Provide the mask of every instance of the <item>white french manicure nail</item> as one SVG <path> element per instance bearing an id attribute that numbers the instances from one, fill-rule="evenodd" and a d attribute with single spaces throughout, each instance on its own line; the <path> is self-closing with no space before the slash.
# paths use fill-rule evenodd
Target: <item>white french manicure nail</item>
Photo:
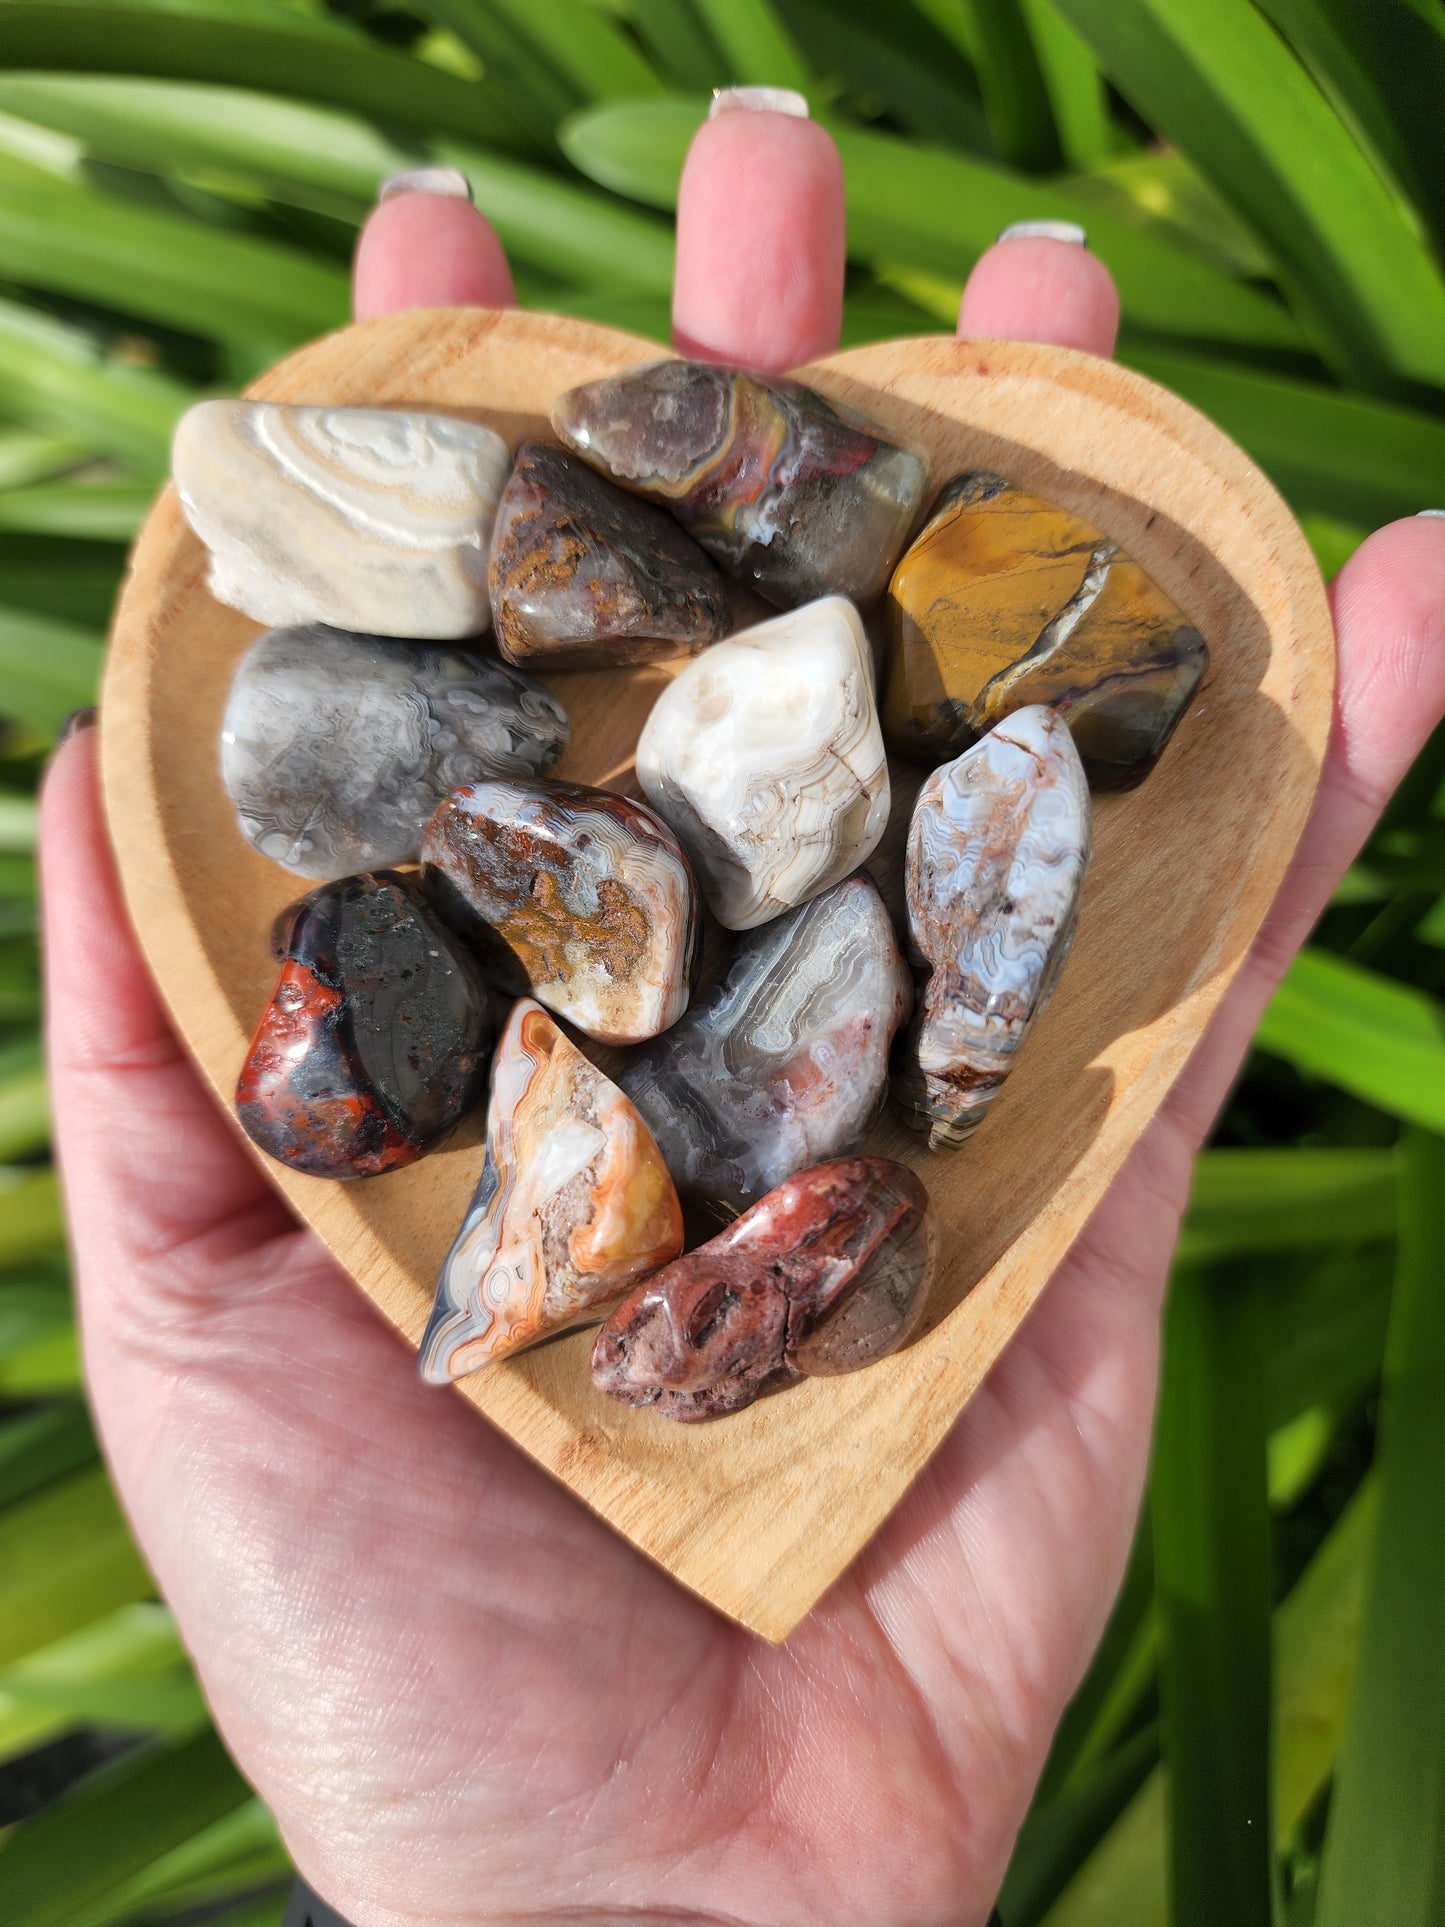
<path id="1" fill-rule="evenodd" d="M 1439 509 L 1427 509 L 1417 512 L 1416 519 L 1426 518 L 1439 519 L 1445 519 L 1445 510 Z"/>
<path id="2" fill-rule="evenodd" d="M 1048 238 L 1080 246 L 1087 246 L 1087 235 L 1084 227 L 1072 222 L 1041 219 L 1020 221 L 1006 226 L 997 237 L 999 243 L 1024 238 Z"/>
<path id="3" fill-rule="evenodd" d="M 473 201 L 472 189 L 466 176 L 454 167 L 426 166 L 396 173 L 383 180 L 378 189 L 376 201 L 380 204 L 406 194 L 424 194 Z"/>
<path id="4" fill-rule="evenodd" d="M 790 89 L 758 85 L 745 85 L 715 90 L 709 110 L 709 120 L 721 114 L 736 111 L 771 112 L 804 119 L 810 118 L 808 102 L 802 94 Z"/>

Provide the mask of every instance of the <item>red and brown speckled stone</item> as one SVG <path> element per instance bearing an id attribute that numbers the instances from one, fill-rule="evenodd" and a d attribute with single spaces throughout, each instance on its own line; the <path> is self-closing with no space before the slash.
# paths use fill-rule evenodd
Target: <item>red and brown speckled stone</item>
<path id="1" fill-rule="evenodd" d="M 832 1376 L 860 1368 L 900 1348 L 920 1321 L 937 1263 L 937 1221 L 923 1185 L 909 1169 L 884 1158 L 841 1159 L 815 1166 L 777 1187 L 714 1239 L 640 1283 L 608 1318 L 593 1347 L 592 1378 L 597 1388 L 615 1399 L 677 1421 L 695 1422 L 731 1413 L 802 1376 Z"/>
<path id="2" fill-rule="evenodd" d="M 540 442 L 523 442 L 498 507 L 489 563 L 491 605 L 499 649 L 510 662 L 532 668 L 604 668 L 634 664 L 697 650 L 727 634 L 732 620 L 724 580 L 701 547 L 662 509 L 615 486 L 574 455 Z"/>
<path id="3" fill-rule="evenodd" d="M 236 1107 L 241 1125 L 260 1148 L 293 1170 L 339 1180 L 375 1175 L 414 1161 L 453 1126 L 481 1093 L 494 1029 L 491 994 L 464 944 L 449 932 L 406 877 L 376 871 L 325 885 L 282 914 L 273 936 L 283 967 L 237 1082 Z"/>

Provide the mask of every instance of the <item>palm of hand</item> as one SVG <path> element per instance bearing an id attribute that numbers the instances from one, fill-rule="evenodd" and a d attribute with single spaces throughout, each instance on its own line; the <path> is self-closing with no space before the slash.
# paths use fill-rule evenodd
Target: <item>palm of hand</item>
<path id="1" fill-rule="evenodd" d="M 1336 749 L 1305 845 L 1252 961 L 1184 1078 L 1012 1347 L 885 1529 L 784 1648 L 763 1647 L 679 1591 L 461 1404 L 420 1387 L 410 1359 L 310 1236 L 294 1228 L 170 1037 L 126 931 L 97 816 L 92 737 L 63 750 L 46 789 L 44 828 L 56 1108 L 74 1223 L 90 1384 L 121 1490 L 237 1758 L 275 1810 L 303 1872 L 358 1927 L 505 1918 L 968 1923 L 986 1914 L 1059 1711 L 1081 1671 L 1121 1572 L 1143 1476 L 1156 1371 L 1159 1299 L 1196 1148 L 1271 987 L 1445 700 L 1436 636 L 1445 557 L 1440 525 L 1415 522 L 1373 537 L 1338 585 L 1342 670 Z M 757 361 L 798 362 L 835 340 L 841 212 L 817 128 L 748 113 L 697 145 L 680 221 L 679 338 Z M 360 306 L 507 298 L 506 265 L 470 208 L 408 195 L 374 216 L 358 265 Z M 1065 339 L 1106 353 L 1113 331 L 1096 261 L 1059 241 L 996 248 L 975 273 L 962 318 L 970 331 Z M 785 344 L 747 333 L 748 288 L 709 286 L 697 221 L 715 242 L 730 142 L 752 156 L 775 140 L 769 206 L 747 217 L 789 240 L 793 281 L 756 327 L 795 331 Z M 749 231 L 753 302 L 775 291 L 778 254 Z"/>

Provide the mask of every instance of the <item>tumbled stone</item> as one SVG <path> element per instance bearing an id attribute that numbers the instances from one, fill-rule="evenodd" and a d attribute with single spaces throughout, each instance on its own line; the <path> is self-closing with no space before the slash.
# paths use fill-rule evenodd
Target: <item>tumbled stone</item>
<path id="1" fill-rule="evenodd" d="M 726 634 L 732 623 L 725 582 L 706 554 L 664 510 L 620 489 L 579 458 L 551 445 L 527 441 L 518 448 L 512 474 L 500 500 L 491 548 L 490 595 L 498 647 L 509 661 L 545 668 L 601 668 L 633 664 L 694 651 Z"/>
<path id="2" fill-rule="evenodd" d="M 230 691 L 222 732 L 222 774 L 243 834 L 255 850 L 299 874 L 321 879 L 412 860 L 418 855 L 422 832 L 439 802 L 453 789 L 488 776 L 532 776 L 550 767 L 567 742 L 566 711 L 548 690 L 521 672 L 478 656 L 420 643 L 356 634 L 318 624 L 268 631 L 243 654 Z"/>
<path id="3" fill-rule="evenodd" d="M 320 622 L 361 633 L 444 641 L 476 634 L 488 628 L 487 557 L 495 511 L 510 466 L 505 442 L 487 427 L 448 416 L 370 408 L 293 406 L 267 402 L 207 400 L 188 409 L 175 429 L 172 472 L 185 517 L 210 552 L 208 583 L 217 599 L 270 626 Z"/>
<path id="4" fill-rule="evenodd" d="M 241 1071 L 236 1096 L 238 1120 L 259 1148 L 297 1172 L 337 1179 L 371 1176 L 414 1161 L 444 1135 L 481 1095 L 494 1028 L 492 997 L 465 945 L 448 931 L 405 875 L 382 871 L 326 883 L 284 913 L 275 931 L 282 972 Z"/>
<path id="5" fill-rule="evenodd" d="M 707 1244 L 647 1277 L 611 1314 L 593 1344 L 592 1377 L 598 1389 L 627 1405 L 650 1408 L 673 1421 L 694 1422 L 725 1415 L 803 1376 L 834 1376 L 861 1368 L 900 1348 L 916 1330 L 937 1267 L 938 1235 L 935 1215 L 921 1181 L 903 1165 L 871 1156 L 819 1164 L 780 1185 Z"/>
<path id="6" fill-rule="evenodd" d="M 1068 727 L 1056 711 L 1034 705 L 1015 712 L 956 760 L 935 771 L 919 793 L 908 838 L 905 877 L 912 948 L 929 970 L 912 1024 L 898 1042 L 892 1089 L 905 1123 L 928 1134 L 931 1149 L 956 1147 L 978 1127 L 994 1100 L 1035 1017 L 1044 1006 L 1070 949 L 1091 848 L 1091 810 L 1086 778 Z"/>
<path id="7" fill-rule="evenodd" d="M 855 608 L 843 597 L 830 596 L 742 632 L 685 667 L 657 698 L 637 744 L 636 769 L 645 795 L 681 838 L 696 867 L 710 907 L 723 925 L 740 931 L 781 915 L 845 876 L 872 852 L 887 826 L 891 792 L 866 636 Z"/>
<path id="8" fill-rule="evenodd" d="M 619 1044 L 650 1038 L 674 1023 L 687 1006 L 700 935 L 701 913 L 697 886 L 687 856 L 667 825 L 640 802 L 573 783 L 491 780 L 459 789 L 441 803 L 422 839 L 423 885 L 450 922 L 471 937 L 499 985 L 532 995 L 594 1038 Z"/>
<path id="9" fill-rule="evenodd" d="M 669 360 L 574 389 L 555 404 L 551 422 L 562 439 L 618 482 L 663 504 L 727 569 L 776 604 L 789 607 L 832 592 L 863 600 L 881 591 L 925 497 L 929 468 L 921 453 L 888 440 L 873 424 L 796 382 L 707 363 Z"/>
<path id="10" fill-rule="evenodd" d="M 443 1384 L 568 1328 L 595 1320 L 638 1278 L 675 1258 L 683 1248 L 683 1225 L 677 1194 L 657 1146 L 631 1103 L 562 1033 L 540 1005 L 527 998 L 515 1005 L 498 1044 L 493 1067 L 484 1167 L 459 1233 L 440 1271 L 434 1309 L 421 1345 L 420 1369 L 427 1382 Z"/>
<path id="11" fill-rule="evenodd" d="M 890 1044 L 912 1006 L 912 984 L 883 901 L 870 878 L 858 874 L 781 919 L 744 935 L 736 946 L 726 979 L 666 1034 L 628 1059 L 619 1079 L 662 1146 L 678 1186 L 700 1202 L 723 1211 L 739 1210 L 809 1163 L 858 1151 L 887 1094 Z"/>
<path id="12" fill-rule="evenodd" d="M 1151 771 L 1208 667 L 1201 635 L 1137 563 L 1086 521 L 990 473 L 971 473 L 954 480 L 896 570 L 887 600 L 892 652 L 884 719 L 889 743 L 903 755 L 932 765 L 951 758 L 1014 709 L 1047 703 L 1065 714 L 1095 789 L 1130 789 Z"/>

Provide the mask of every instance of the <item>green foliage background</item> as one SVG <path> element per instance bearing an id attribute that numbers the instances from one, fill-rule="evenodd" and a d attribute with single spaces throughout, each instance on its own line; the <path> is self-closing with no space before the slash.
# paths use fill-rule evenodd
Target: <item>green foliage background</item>
<path id="1" fill-rule="evenodd" d="M 1002 225 L 1031 215 L 1080 219 L 1123 290 L 1122 358 L 1185 395 L 1228 429 L 1284 488 L 1329 574 L 1376 522 L 1445 502 L 1444 13 L 1437 0 L 329 0 L 0 0 L 0 712 L 0 1462 L 0 1829 L 0 1918 L 10 1927 L 82 1927 L 216 1917 L 235 1927 L 276 1927 L 287 1867 L 270 1821 L 228 1762 L 110 1492 L 84 1412 L 37 1042 L 33 786 L 62 717 L 91 696 L 124 549 L 166 467 L 170 425 L 198 391 L 231 390 L 290 346 L 346 319 L 348 252 L 379 178 L 427 156 L 464 166 L 512 254 L 523 301 L 666 335 L 677 169 L 709 87 L 737 80 L 800 86 L 840 140 L 850 193 L 849 341 L 952 327 L 963 276 Z M 1165 1385 L 1149 1502 L 1115 1619 L 1059 1735 L 1000 1902 L 1005 1927 L 1437 1927 L 1445 1918 L 1445 1010 L 1445 744 L 1433 743 L 1267 1013 L 1247 1075 L 1201 1168 L 1167 1313 Z"/>

